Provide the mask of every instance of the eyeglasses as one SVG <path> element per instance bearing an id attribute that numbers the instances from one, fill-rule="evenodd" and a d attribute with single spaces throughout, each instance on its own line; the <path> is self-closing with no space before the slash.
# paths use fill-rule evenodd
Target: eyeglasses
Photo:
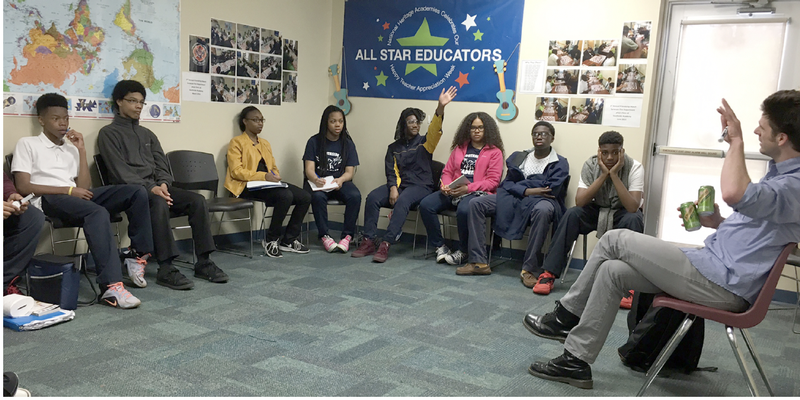
<path id="1" fill-rule="evenodd" d="M 422 123 L 420 121 L 416 120 L 407 120 L 406 123 L 408 125 L 414 125 L 418 126 Z"/>
<path id="2" fill-rule="evenodd" d="M 136 99 L 124 98 L 122 99 L 132 105 L 139 104 L 142 106 L 145 106 L 146 104 L 147 103 L 143 100 L 140 101 Z"/>
<path id="3" fill-rule="evenodd" d="M 532 135 L 532 137 L 537 138 L 543 138 L 547 137 L 552 134 L 549 132 L 533 132 Z"/>
<path id="4" fill-rule="evenodd" d="M 482 124 L 481 126 L 472 126 L 470 127 L 470 131 L 479 132 L 483 132 L 485 128 Z"/>
<path id="5" fill-rule="evenodd" d="M 252 121 L 256 123 L 264 123 L 265 121 L 265 119 L 263 118 L 245 118 L 248 120 Z"/>

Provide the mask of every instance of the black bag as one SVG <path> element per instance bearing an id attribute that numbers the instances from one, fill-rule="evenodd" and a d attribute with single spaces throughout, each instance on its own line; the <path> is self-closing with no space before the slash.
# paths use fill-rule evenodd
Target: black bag
<path id="1" fill-rule="evenodd" d="M 83 256 L 59 256 L 51 254 L 42 254 L 33 257 L 27 270 L 28 294 L 36 300 L 53 304 L 58 304 L 61 309 L 68 310 L 74 310 L 80 305 L 94 304 L 95 300 L 88 302 L 78 302 L 78 296 L 81 272 L 86 273 Z M 89 280 L 94 293 L 94 287 Z"/>
<path id="2" fill-rule="evenodd" d="M 624 364 L 635 371 L 646 372 L 655 361 L 660 353 L 680 326 L 687 314 L 669 308 L 651 307 L 655 295 L 635 292 L 632 307 L 628 317 L 629 337 L 627 343 L 619 348 L 618 352 Z M 665 368 L 678 370 L 688 374 L 698 369 L 698 364 L 702 350 L 704 338 L 704 319 L 697 317 L 688 331 L 666 363 Z M 705 370 L 716 370 L 713 368 Z"/>

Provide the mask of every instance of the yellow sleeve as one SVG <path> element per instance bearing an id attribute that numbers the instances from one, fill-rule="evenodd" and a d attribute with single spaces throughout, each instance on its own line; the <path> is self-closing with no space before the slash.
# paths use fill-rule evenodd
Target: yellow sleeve
<path id="1" fill-rule="evenodd" d="M 241 144 L 235 139 L 230 141 L 227 153 L 228 168 L 233 179 L 246 182 L 248 181 L 261 180 L 265 180 L 265 174 L 262 172 L 246 170 L 243 165 L 243 150 Z"/>
<path id="2" fill-rule="evenodd" d="M 428 128 L 426 139 L 426 143 L 424 144 L 424 148 L 432 155 L 441 138 L 443 133 L 442 128 L 443 117 L 435 114 Z"/>

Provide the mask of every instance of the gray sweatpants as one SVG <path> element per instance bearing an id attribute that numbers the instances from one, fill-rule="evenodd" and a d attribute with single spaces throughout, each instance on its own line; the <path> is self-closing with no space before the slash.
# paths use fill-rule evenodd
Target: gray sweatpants
<path id="1" fill-rule="evenodd" d="M 625 229 L 616 229 L 608 232 L 600 239 L 582 272 L 568 292 L 560 301 L 567 310 L 580 317 L 580 323 L 572 329 L 565 342 L 565 349 L 583 361 L 593 363 L 604 344 L 619 308 L 619 303 L 626 291 L 630 289 L 644 293 L 666 293 L 674 297 L 694 303 L 728 311 L 741 312 L 750 307 L 747 301 L 710 281 L 701 274 L 678 247 L 656 238 Z"/>

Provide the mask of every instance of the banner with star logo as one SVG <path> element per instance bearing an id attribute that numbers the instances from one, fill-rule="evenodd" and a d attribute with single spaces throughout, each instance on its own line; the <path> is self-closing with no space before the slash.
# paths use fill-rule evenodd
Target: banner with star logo
<path id="1" fill-rule="evenodd" d="M 455 86 L 459 89 L 457 100 L 473 102 L 497 102 L 499 88 L 515 89 L 517 78 L 518 53 L 511 61 L 507 60 L 521 40 L 524 0 L 497 0 L 489 2 L 482 0 L 419 0 L 407 1 L 385 0 L 348 0 L 345 4 L 343 67 L 344 81 L 350 96 L 368 97 L 436 100 L 444 87 Z M 508 61 L 504 76 L 495 72 L 495 62 L 500 60 Z M 505 82 L 498 82 L 502 76 Z"/>

